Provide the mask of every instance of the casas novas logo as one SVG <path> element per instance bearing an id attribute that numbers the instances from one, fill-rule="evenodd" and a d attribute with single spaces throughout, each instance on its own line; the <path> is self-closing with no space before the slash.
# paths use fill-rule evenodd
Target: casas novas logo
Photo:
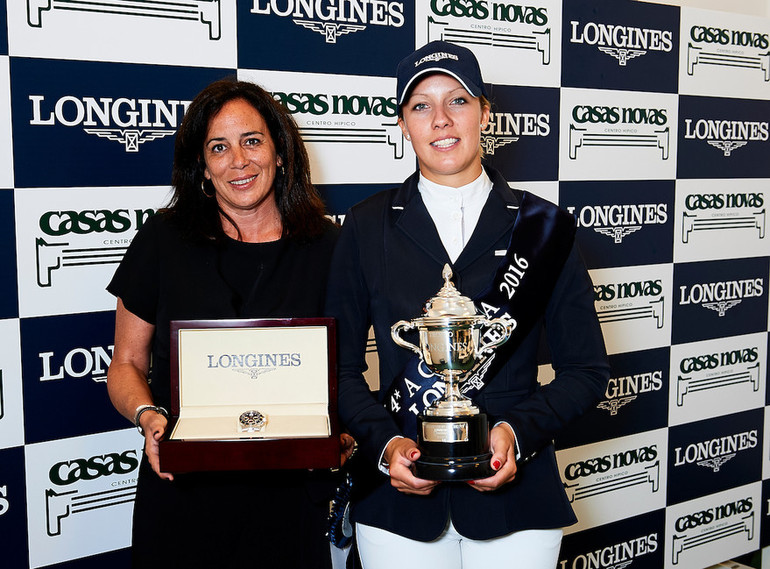
<path id="1" fill-rule="evenodd" d="M 61 125 L 67 127 L 82 127 L 85 133 L 123 144 L 125 152 L 139 152 L 140 145 L 153 140 L 173 135 L 191 101 L 100 97 L 87 97 L 63 96 L 52 104 L 47 101 L 44 95 L 29 95 L 32 114 L 29 124 L 36 127 Z"/>
<path id="2" fill-rule="evenodd" d="M 488 2 L 484 0 L 431 0 L 430 4 L 431 12 L 437 16 L 451 16 L 461 18 L 469 18 L 477 20 L 484 20 L 490 18 L 494 21 L 500 22 L 528 24 L 538 26 L 545 26 L 548 22 L 547 8 L 527 5 L 513 4 L 505 2 Z"/>
<path id="3" fill-rule="evenodd" d="M 59 462 L 53 465 L 49 471 L 49 481 L 58 486 L 65 486 L 80 481 L 88 481 L 111 475 L 125 475 L 137 469 L 139 465 L 139 461 L 136 450 L 130 449 L 120 453 L 116 452 L 93 456 L 89 458 L 80 458 Z"/>

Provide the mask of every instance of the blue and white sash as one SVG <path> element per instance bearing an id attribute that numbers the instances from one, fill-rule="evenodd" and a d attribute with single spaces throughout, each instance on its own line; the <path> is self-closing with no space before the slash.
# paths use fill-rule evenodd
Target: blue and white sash
<path id="1" fill-rule="evenodd" d="M 460 391 L 472 400 L 501 369 L 531 330 L 545 310 L 558 277 L 571 250 L 576 230 L 573 216 L 535 195 L 524 192 L 507 251 L 496 271 L 490 286 L 474 299 L 476 306 L 483 311 L 487 318 L 502 318 L 513 322 L 515 326 L 508 341 L 488 356 L 480 360 L 463 383 Z M 429 370 L 419 356 L 413 355 L 403 371 L 392 383 L 386 398 L 386 406 L 393 415 L 405 436 L 417 439 L 417 415 L 444 392 L 444 379 Z"/>

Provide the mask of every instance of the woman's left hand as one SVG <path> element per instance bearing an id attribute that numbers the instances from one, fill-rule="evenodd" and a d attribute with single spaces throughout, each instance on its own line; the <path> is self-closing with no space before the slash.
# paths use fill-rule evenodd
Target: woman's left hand
<path id="1" fill-rule="evenodd" d="M 491 460 L 492 468 L 498 472 L 492 476 L 484 479 L 474 480 L 468 482 L 472 487 L 482 492 L 495 490 L 514 479 L 516 474 L 517 468 L 515 457 L 515 437 L 512 428 L 506 424 L 500 424 L 492 429 L 490 433 L 490 447 L 493 454 Z"/>

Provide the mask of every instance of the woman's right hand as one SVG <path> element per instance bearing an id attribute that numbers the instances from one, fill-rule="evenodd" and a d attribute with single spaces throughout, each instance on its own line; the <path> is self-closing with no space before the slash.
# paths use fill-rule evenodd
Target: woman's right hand
<path id="1" fill-rule="evenodd" d="M 161 479 L 173 481 L 173 474 L 161 472 L 159 464 L 159 442 L 164 437 L 168 421 L 161 413 L 153 412 L 144 412 L 140 418 L 140 423 L 144 432 L 145 440 L 145 450 L 149 463 L 153 470 Z"/>
<path id="2" fill-rule="evenodd" d="M 438 483 L 437 481 L 430 481 L 418 478 L 412 474 L 411 465 L 420 456 L 420 452 L 413 440 L 406 438 L 395 438 L 387 446 L 384 454 L 384 458 L 389 466 L 389 472 L 391 480 L 391 485 L 399 491 L 407 494 L 424 495 L 429 495 Z"/>

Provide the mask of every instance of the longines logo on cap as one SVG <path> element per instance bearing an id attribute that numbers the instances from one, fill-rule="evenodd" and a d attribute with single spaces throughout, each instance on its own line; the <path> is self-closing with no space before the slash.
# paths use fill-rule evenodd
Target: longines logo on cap
<path id="1" fill-rule="evenodd" d="M 755 514 L 752 496 L 730 502 L 681 516 L 675 521 L 674 528 L 676 532 L 673 536 L 672 549 L 672 561 L 675 566 L 679 563 L 682 553 L 688 550 L 707 545 L 716 541 L 736 536 L 745 537 L 746 541 L 750 541 L 754 535 Z"/>
<path id="2" fill-rule="evenodd" d="M 688 43 L 687 58 L 687 74 L 693 76 L 698 65 L 715 66 L 736 69 L 759 70 L 758 77 L 762 77 L 764 82 L 770 81 L 770 34 L 698 25 L 690 27 L 690 37 L 692 41 Z"/>
<path id="3" fill-rule="evenodd" d="M 610 378 L 605 394 L 605 399 L 601 401 L 597 404 L 597 408 L 608 411 L 613 416 L 617 415 L 621 408 L 626 405 L 637 399 L 639 395 L 661 390 L 663 383 L 663 373 L 661 369 L 649 372 L 645 372 L 627 376 Z"/>
<path id="4" fill-rule="evenodd" d="M 220 0 L 91 0 L 87 1 L 71 0 L 27 0 L 28 26 L 42 28 L 44 12 L 57 11 L 79 12 L 81 15 L 97 13 L 123 16 L 160 18 L 190 21 L 200 23 L 206 26 L 210 40 L 219 40 L 221 35 L 220 6 Z"/>
<path id="5" fill-rule="evenodd" d="M 104 480 L 116 476 L 125 476 L 137 470 L 139 462 L 136 450 L 130 449 L 122 452 L 116 452 L 84 458 L 77 458 L 56 463 L 50 468 L 48 478 L 54 488 L 46 488 L 45 493 L 47 528 L 47 534 L 52 537 L 59 536 L 62 532 L 63 520 L 73 515 L 85 514 L 108 507 L 133 502 L 136 494 L 136 478 L 121 478 L 111 482 Z M 90 487 L 86 483 L 100 481 L 99 489 Z M 78 487 L 71 489 L 72 484 L 81 483 Z"/>
<path id="6" fill-rule="evenodd" d="M 715 311 L 719 317 L 723 317 L 729 309 L 741 303 L 743 299 L 748 298 L 761 297 L 764 293 L 764 279 L 760 277 L 730 281 L 700 283 L 680 286 L 680 296 L 679 305 L 698 304 L 705 308 Z"/>
<path id="7" fill-rule="evenodd" d="M 452 59 L 459 62 L 459 58 L 457 55 L 444 52 L 436 52 L 425 56 L 416 62 L 415 61 L 414 67 L 418 67 L 423 64 L 429 62 L 436 62 L 441 61 L 447 59 Z"/>
<path id="8" fill-rule="evenodd" d="M 679 364 L 679 372 L 676 389 L 677 401 L 677 406 L 682 407 L 686 394 L 722 388 L 745 383 L 750 383 L 755 393 L 760 387 L 760 378 L 759 349 L 756 345 L 744 348 L 691 356 L 682 359 Z"/>
<path id="9" fill-rule="evenodd" d="M 660 464 L 657 446 L 655 444 L 608 455 L 590 458 L 568 464 L 563 471 L 565 489 L 571 502 L 625 489 L 644 484 L 649 484 L 652 492 L 657 492 L 659 488 Z"/>
<path id="10" fill-rule="evenodd" d="M 764 206 L 764 194 L 760 192 L 722 192 L 720 193 L 698 193 L 690 194 L 685 197 L 681 238 L 683 243 L 689 243 L 692 233 L 745 229 L 756 232 L 758 239 L 764 239 L 765 235 L 766 213 Z"/>
<path id="11" fill-rule="evenodd" d="M 54 271 L 120 263 L 132 239 L 134 232 L 140 228 L 149 217 L 155 213 L 153 209 L 122 209 L 50 211 L 41 214 L 38 225 L 43 234 L 35 239 L 37 274 L 37 285 L 42 288 L 52 287 L 53 282 L 52 278 Z"/>
<path id="12" fill-rule="evenodd" d="M 42 372 L 38 380 L 42 382 L 65 379 L 65 377 L 78 378 L 89 376 L 93 382 L 106 382 L 108 370 L 114 350 L 114 344 L 106 347 L 96 346 L 87 349 L 81 347 L 73 349 L 66 353 L 63 358 L 54 352 L 42 352 L 37 355 L 41 361 Z"/>
<path id="13" fill-rule="evenodd" d="M 256 379 L 261 375 L 274 371 L 280 367 L 296 367 L 302 365 L 301 354 L 293 351 L 293 353 L 258 353 L 206 355 L 206 368 L 211 369 L 229 369 L 235 372 L 249 375 L 251 379 Z"/>
<path id="14" fill-rule="evenodd" d="M 173 135 L 191 101 L 170 100 L 99 97 L 87 97 L 63 96 L 52 104 L 42 95 L 29 95 L 32 108 L 32 117 L 29 124 L 33 126 L 52 126 L 57 124 L 68 127 L 83 127 L 83 131 L 91 135 L 117 142 L 123 145 L 125 151 L 131 153 L 139 152 L 140 145 L 153 140 Z"/>
<path id="15" fill-rule="evenodd" d="M 491 112 L 487 126 L 481 133 L 481 145 L 487 155 L 494 155 L 497 149 L 517 141 L 522 137 L 530 136 L 541 137 L 546 137 L 551 133 L 550 120 L 550 115 L 546 113 L 525 113 Z"/>
<path id="16" fill-rule="evenodd" d="M 663 284 L 661 279 L 635 281 L 594 285 L 594 298 L 596 302 L 613 304 L 597 307 L 597 314 L 600 322 L 604 323 L 643 319 L 653 319 L 657 329 L 661 329 L 664 324 L 664 307 Z"/>
<path id="17" fill-rule="evenodd" d="M 430 8 L 431 14 L 428 18 L 428 41 L 443 40 L 472 47 L 481 45 L 493 47 L 536 52 L 542 65 L 549 65 L 551 57 L 551 31 L 547 8 L 543 7 L 478 0 L 463 2 L 456 0 L 430 0 Z M 462 20 L 471 20 L 466 25 Z"/>
<path id="18" fill-rule="evenodd" d="M 755 448 L 758 443 L 758 430 L 751 430 L 696 443 L 692 443 L 684 447 L 678 447 L 674 448 L 675 460 L 674 465 L 678 467 L 689 464 L 695 464 L 711 469 L 714 473 L 719 472 L 722 466 L 730 460 L 736 457 L 737 453 Z"/>
<path id="19" fill-rule="evenodd" d="M 576 161 L 578 149 L 592 147 L 614 147 L 651 148 L 659 150 L 664 161 L 669 158 L 669 142 L 670 128 L 668 124 L 667 109 L 587 105 L 577 105 L 572 108 L 569 132 L 569 158 Z"/>
<path id="20" fill-rule="evenodd" d="M 633 204 L 589 205 L 583 206 L 578 212 L 576 206 L 566 206 L 568 213 L 575 215 L 578 227 L 592 228 L 595 232 L 607 236 L 616 244 L 621 244 L 624 237 L 641 230 L 646 225 L 656 225 L 668 223 L 668 204 L 663 203 L 655 204 Z"/>
<path id="21" fill-rule="evenodd" d="M 615 58 L 620 66 L 626 66 L 629 60 L 646 55 L 650 51 L 671 52 L 673 45 L 673 32 L 666 30 L 659 30 L 627 26 L 589 22 L 582 24 L 578 21 L 570 21 L 570 43 L 595 46 L 600 51 Z"/>
<path id="22" fill-rule="evenodd" d="M 693 119 L 689 118 L 684 120 L 685 130 L 684 139 L 704 141 L 721 151 L 725 157 L 730 157 L 733 151 L 755 141 L 768 141 L 770 133 L 770 124 L 766 121 L 743 121 L 735 120 Z"/>
<path id="23" fill-rule="evenodd" d="M 399 160 L 404 158 L 404 141 L 403 134 L 395 119 L 399 110 L 395 97 L 342 94 L 282 92 L 277 91 L 272 93 L 273 97 L 293 114 L 309 114 L 317 118 L 302 121 L 299 125 L 300 134 L 306 143 L 374 144 L 390 147 L 393 157 Z M 361 118 L 370 120 L 366 125 L 359 125 Z"/>
<path id="24" fill-rule="evenodd" d="M 324 37 L 326 43 L 334 44 L 340 36 L 366 30 L 368 25 L 383 26 L 399 28 L 404 25 L 404 3 L 392 1 L 324 0 L 309 2 L 302 0 L 253 0 L 250 12 L 256 14 L 291 18 L 294 24 L 318 33 Z"/>
<path id="25" fill-rule="evenodd" d="M 643 535 L 577 555 L 571 559 L 559 560 L 558 569 L 621 569 L 629 566 L 640 557 L 657 551 L 659 544 L 659 535 L 655 532 Z"/>

